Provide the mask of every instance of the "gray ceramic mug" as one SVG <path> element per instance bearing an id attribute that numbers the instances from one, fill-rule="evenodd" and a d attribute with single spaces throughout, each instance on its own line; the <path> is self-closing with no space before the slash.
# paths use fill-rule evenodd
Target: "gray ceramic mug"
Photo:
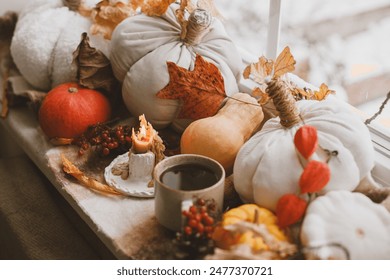
<path id="1" fill-rule="evenodd" d="M 167 158 L 157 164 L 154 170 L 155 204 L 155 216 L 160 224 L 169 229 L 177 232 L 181 230 L 182 224 L 182 210 L 188 209 L 193 201 L 199 198 L 207 200 L 212 199 L 216 202 L 216 210 L 222 212 L 224 192 L 225 171 L 221 164 L 214 160 L 205 156 L 190 154 L 182 154 Z M 161 177 L 164 172 L 178 165 L 185 165 L 187 164 L 191 164 L 204 166 L 216 175 L 216 183 L 210 186 L 205 186 L 200 189 L 192 190 L 180 190 L 163 183 Z"/>

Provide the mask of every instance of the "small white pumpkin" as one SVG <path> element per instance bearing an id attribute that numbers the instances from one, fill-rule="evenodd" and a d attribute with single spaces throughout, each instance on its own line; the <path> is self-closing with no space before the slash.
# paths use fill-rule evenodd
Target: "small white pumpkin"
<path id="1" fill-rule="evenodd" d="M 332 191 L 323 196 L 317 198 L 311 202 L 307 210 L 301 229 L 301 239 L 306 259 L 346 259 L 344 258 L 365 260 L 374 259 L 390 259 L 390 214 L 381 204 L 376 204 L 363 194 L 344 191 Z"/>
<path id="2" fill-rule="evenodd" d="M 204 10 L 198 9 L 193 12 L 187 28 L 187 35 L 182 41 L 181 36 L 182 30 L 175 13 L 179 6 L 173 3 L 162 17 L 152 17 L 141 14 L 126 19 L 119 24 L 114 31 L 112 38 L 112 46 L 110 58 L 114 73 L 118 80 L 123 82 L 122 93 L 124 102 L 130 112 L 134 115 L 144 114 L 155 128 L 166 127 L 174 121 L 180 110 L 180 101 L 156 98 L 156 94 L 170 82 L 166 61 L 170 61 L 186 69 L 193 70 L 196 54 L 200 55 L 208 61 L 213 63 L 219 68 L 224 79 L 226 95 L 231 95 L 238 92 L 237 82 L 242 68 L 242 60 L 238 51 L 226 33 L 222 23 L 217 19 L 212 17 Z M 183 130 L 186 124 L 177 125 L 178 130 Z"/>
<path id="3" fill-rule="evenodd" d="M 279 117 L 268 120 L 260 131 L 247 141 L 240 150 L 237 156 L 234 167 L 234 185 L 242 200 L 247 203 L 254 203 L 274 211 L 280 197 L 289 193 L 295 194 L 299 193 L 299 179 L 308 161 L 299 157 L 294 144 L 294 137 L 297 130 L 304 124 L 317 127 L 319 147 L 311 157 L 312 159 L 324 162 L 330 156 L 323 150 L 337 151 L 337 156 L 331 158 L 328 163 L 332 177 L 322 192 L 323 194 L 331 190 L 354 190 L 365 176 L 369 175 L 374 165 L 374 151 L 369 132 L 363 122 L 345 104 L 330 95 L 325 101 L 304 100 L 294 103 L 297 109 L 293 125 L 289 127 L 282 125 Z M 290 102 L 294 102 L 290 93 L 281 99 L 291 98 Z M 274 101 L 276 106 L 282 100 Z"/>
<path id="4" fill-rule="evenodd" d="M 81 34 L 88 31 L 92 24 L 91 19 L 83 16 L 77 12 L 77 4 L 73 7 L 74 2 L 79 2 L 81 1 L 63 0 L 37 0 L 28 2 L 20 13 L 12 41 L 11 48 L 11 53 L 14 61 L 23 76 L 31 85 L 40 90 L 47 91 L 56 86 L 62 83 L 76 81 L 76 66 L 72 64 L 73 58 L 73 54 L 81 40 Z M 85 0 L 84 5 L 92 7 L 100 0 Z M 103 39 L 96 39 L 101 43 Z M 93 37 L 90 41 L 94 41 Z"/>

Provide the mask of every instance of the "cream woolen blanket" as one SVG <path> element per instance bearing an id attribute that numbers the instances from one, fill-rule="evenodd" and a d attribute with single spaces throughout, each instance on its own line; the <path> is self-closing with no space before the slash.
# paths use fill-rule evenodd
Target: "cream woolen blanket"
<path id="1" fill-rule="evenodd" d="M 76 67 L 72 64 L 73 58 L 73 54 L 81 40 L 81 33 L 88 32 L 92 23 L 90 19 L 70 10 L 64 6 L 62 0 L 35 0 L 28 2 L 20 14 L 11 45 L 11 53 L 15 62 L 21 73 L 29 83 L 38 89 L 46 91 L 61 83 L 76 80 Z M 93 7 L 100 0 L 88 0 L 83 3 L 87 6 Z"/>

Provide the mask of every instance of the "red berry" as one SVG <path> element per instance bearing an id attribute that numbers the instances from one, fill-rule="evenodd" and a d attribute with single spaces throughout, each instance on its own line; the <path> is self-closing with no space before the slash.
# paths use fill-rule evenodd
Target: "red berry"
<path id="1" fill-rule="evenodd" d="M 206 233 L 212 233 L 214 229 L 212 226 L 205 226 L 204 230 L 205 230 Z"/>
<path id="2" fill-rule="evenodd" d="M 197 231 L 199 234 L 203 234 L 203 233 L 205 229 L 204 225 L 200 223 L 199 223 L 197 227 Z"/>
<path id="3" fill-rule="evenodd" d="M 207 207 L 205 206 L 201 206 L 199 210 L 200 210 L 200 213 L 207 213 Z"/>
<path id="4" fill-rule="evenodd" d="M 198 221 L 194 219 L 190 219 L 188 223 L 189 226 L 193 228 L 197 228 L 197 227 L 199 223 Z"/>
<path id="5" fill-rule="evenodd" d="M 187 225 L 184 229 L 184 233 L 187 235 L 191 235 L 192 233 L 192 228 L 188 226 Z"/>
<path id="6" fill-rule="evenodd" d="M 214 224 L 214 219 L 212 217 L 208 216 L 209 217 L 205 217 L 203 220 L 203 221 L 206 225 L 210 226 Z"/>
<path id="7" fill-rule="evenodd" d="M 185 210 L 183 210 L 182 213 L 183 216 L 188 217 L 189 217 L 189 212 Z"/>
<path id="8" fill-rule="evenodd" d="M 109 155 L 110 151 L 108 148 L 103 148 L 102 152 L 104 156 L 105 154 L 105 156 Z"/>
<path id="9" fill-rule="evenodd" d="M 196 214 L 198 211 L 196 206 L 192 205 L 189 209 L 190 212 L 194 214 Z"/>
<path id="10" fill-rule="evenodd" d="M 200 206 L 205 206 L 206 203 L 204 199 L 199 198 L 197 201 L 197 204 Z"/>

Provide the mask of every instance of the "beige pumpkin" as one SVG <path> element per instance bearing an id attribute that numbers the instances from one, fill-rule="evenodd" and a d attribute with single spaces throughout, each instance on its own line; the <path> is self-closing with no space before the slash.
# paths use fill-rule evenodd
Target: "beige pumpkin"
<path id="1" fill-rule="evenodd" d="M 210 157 L 218 161 L 225 169 L 226 174 L 231 174 L 233 170 L 234 161 L 239 150 L 242 146 L 259 127 L 264 117 L 262 109 L 258 104 L 256 99 L 245 93 L 238 93 L 233 95 L 233 99 L 228 99 L 225 105 L 219 110 L 217 114 L 211 117 L 205 118 L 192 122 L 184 131 L 181 138 L 181 153 L 188 154 L 198 154 Z"/>
<path id="2" fill-rule="evenodd" d="M 175 13 L 179 6 L 173 3 L 164 15 L 157 17 L 152 17 L 141 14 L 127 19 L 117 26 L 112 37 L 112 46 L 110 58 L 115 76 L 123 83 L 122 94 L 124 102 L 130 112 L 134 115 L 144 114 L 155 128 L 166 127 L 175 121 L 180 109 L 180 101 L 156 98 L 156 94 L 169 83 L 169 76 L 167 66 L 167 61 L 172 62 L 186 69 L 193 70 L 196 55 L 198 54 L 218 67 L 224 79 L 226 94 L 231 95 L 238 92 L 237 82 L 242 68 L 242 60 L 238 51 L 226 33 L 223 24 L 204 10 L 197 9 L 190 16 L 185 39 L 181 39 L 182 30 Z M 188 121 L 180 123 L 175 122 L 177 130 L 182 130 L 188 125 Z"/>
<path id="3" fill-rule="evenodd" d="M 307 210 L 301 229 L 301 239 L 304 249 L 303 251 L 307 259 L 356 259 L 364 260 L 379 259 L 386 260 L 390 259 L 390 214 L 383 206 L 373 202 L 363 194 L 344 191 L 332 191 L 323 196 L 318 198 L 311 202 Z"/>
<path id="4" fill-rule="evenodd" d="M 308 161 L 299 156 L 294 144 L 294 137 L 297 130 L 304 124 L 313 126 L 317 128 L 319 146 L 311 158 L 312 160 L 327 161 L 331 174 L 330 180 L 322 192 L 323 193 L 333 190 L 354 190 L 362 179 L 369 175 L 374 165 L 374 151 L 369 132 L 360 118 L 350 111 L 349 107 L 331 95 L 324 101 L 303 100 L 295 103 L 292 96 L 284 86 L 279 87 L 277 81 L 273 80 L 268 87 L 268 91 L 272 96 L 275 91 L 278 99 L 273 101 L 280 111 L 290 108 L 289 112 L 282 112 L 280 116 L 269 120 L 264 124 L 263 128 L 245 143 L 238 153 L 234 167 L 234 185 L 242 200 L 248 203 L 254 202 L 271 210 L 275 210 L 277 202 L 282 195 L 290 193 L 299 193 L 299 179 Z M 326 151 L 337 153 L 337 156 L 331 157 Z"/>

